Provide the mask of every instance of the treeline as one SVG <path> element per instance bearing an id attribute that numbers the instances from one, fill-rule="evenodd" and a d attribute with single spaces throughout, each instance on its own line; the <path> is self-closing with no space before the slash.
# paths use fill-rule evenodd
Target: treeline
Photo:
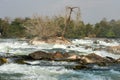
<path id="1" fill-rule="evenodd" d="M 120 38 L 120 20 L 113 20 L 109 21 L 105 19 L 104 19 L 99 22 L 95 24 L 94 25 L 89 23 L 87 24 L 86 24 L 82 21 L 78 21 L 71 19 L 69 24 L 65 25 L 65 21 L 64 17 L 59 16 L 51 17 L 53 18 L 45 17 L 40 17 L 36 16 L 32 18 L 16 18 L 13 20 L 8 19 L 10 18 L 3 18 L 5 19 L 0 18 L 0 29 L 1 37 L 6 38 L 18 38 L 22 37 L 31 38 L 38 36 L 41 38 L 46 38 L 58 36 L 62 36 L 62 32 L 64 31 L 64 27 L 66 26 L 65 37 L 68 38 L 75 38 L 92 37 L 99 37 L 116 38 Z"/>

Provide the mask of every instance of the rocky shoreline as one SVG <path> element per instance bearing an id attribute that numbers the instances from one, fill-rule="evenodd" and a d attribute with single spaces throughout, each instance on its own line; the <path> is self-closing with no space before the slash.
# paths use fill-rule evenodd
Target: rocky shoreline
<path id="1" fill-rule="evenodd" d="M 35 66 L 33 64 L 26 62 L 29 61 L 37 61 L 35 60 L 39 61 L 37 60 L 42 61 L 46 61 L 47 64 L 48 61 L 63 62 L 73 62 L 76 64 L 74 65 L 67 66 L 65 65 L 66 66 L 62 65 L 66 68 L 69 69 L 77 70 L 81 70 L 86 69 L 84 70 L 94 69 L 98 69 L 98 68 L 101 69 L 101 67 L 106 69 L 110 69 L 115 68 L 113 69 L 118 69 L 120 65 L 120 57 L 119 59 L 115 59 L 111 57 L 102 57 L 94 53 L 93 53 L 86 55 L 79 55 L 72 53 L 74 54 L 64 53 L 58 52 L 52 53 L 48 53 L 41 51 L 38 51 L 31 53 L 28 55 L 12 55 L 4 56 L 0 56 L 0 65 L 11 63 L 23 64 Z M 61 65 L 59 64 L 60 65 L 55 65 L 57 66 Z M 96 67 L 97 65 L 97 68 Z"/>

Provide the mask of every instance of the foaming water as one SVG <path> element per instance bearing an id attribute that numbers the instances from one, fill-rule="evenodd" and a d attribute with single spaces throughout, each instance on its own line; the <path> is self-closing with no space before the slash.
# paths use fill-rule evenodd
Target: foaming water
<path id="1" fill-rule="evenodd" d="M 77 71 L 69 69 L 64 68 L 62 65 L 74 65 L 74 63 L 60 62 L 47 62 L 47 63 L 43 61 L 35 61 L 31 62 L 27 62 L 34 65 L 23 65 L 12 63 L 5 64 L 0 66 L 0 80 L 119 80 L 120 78 L 120 71 L 110 70 L 104 71 L 103 69 L 102 71 L 98 70 L 77 70 Z M 32 45 L 30 44 L 26 41 L 21 41 L 17 39 L 0 39 L 0 55 L 5 55 L 5 53 L 10 53 L 12 56 L 12 54 L 19 55 L 17 54 L 21 55 L 25 54 L 27 55 L 32 52 L 40 50 L 48 52 L 53 52 L 57 51 L 66 52 L 74 52 L 78 54 L 86 54 L 95 53 L 99 55 L 104 57 L 107 56 L 113 57 L 117 59 L 118 58 L 120 58 L 120 55 L 115 55 L 106 51 L 102 50 L 98 50 L 96 51 L 93 49 L 97 47 L 99 48 L 101 44 L 103 47 L 110 46 L 120 45 L 120 43 L 113 39 L 111 43 L 108 43 L 103 40 L 97 40 L 100 43 L 95 44 L 94 41 L 96 40 L 89 39 L 90 40 L 78 39 L 72 40 L 73 44 L 69 45 L 50 44 Z M 91 46 L 91 48 L 86 49 L 85 46 Z M 58 65 L 60 66 L 55 66 Z M 36 64 L 38 65 L 35 65 Z M 43 64 L 45 65 L 42 65 Z"/>
<path id="2" fill-rule="evenodd" d="M 12 64 L 5 64 L 1 66 L 0 67 L 0 78 L 3 80 L 9 80 L 7 79 L 12 80 L 42 80 L 40 79 L 47 80 L 119 80 L 120 76 L 119 78 L 120 72 L 112 70 L 108 71 L 80 71 L 68 70 L 63 67 L 56 67 L 40 66 L 34 66 L 22 65 L 16 64 L 10 63 Z"/>

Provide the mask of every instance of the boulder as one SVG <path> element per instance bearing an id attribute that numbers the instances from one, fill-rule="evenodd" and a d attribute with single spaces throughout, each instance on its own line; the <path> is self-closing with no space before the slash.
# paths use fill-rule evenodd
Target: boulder
<path id="1" fill-rule="evenodd" d="M 38 51 L 34 52 L 28 55 L 33 59 L 37 60 L 46 59 L 52 59 L 52 54 L 41 51 Z"/>
<path id="2" fill-rule="evenodd" d="M 106 59 L 94 53 L 93 53 L 86 55 L 81 58 L 83 61 L 83 62 L 88 63 L 99 63 L 106 62 Z"/>
<path id="3" fill-rule="evenodd" d="M 8 58 L 0 58 L 0 65 L 1 65 L 8 62 L 7 59 Z"/>
<path id="4" fill-rule="evenodd" d="M 118 61 L 116 62 L 120 63 L 120 58 L 116 60 Z"/>
<path id="5" fill-rule="evenodd" d="M 113 46 L 107 47 L 107 51 L 114 54 L 120 54 L 120 45 L 118 46 Z"/>

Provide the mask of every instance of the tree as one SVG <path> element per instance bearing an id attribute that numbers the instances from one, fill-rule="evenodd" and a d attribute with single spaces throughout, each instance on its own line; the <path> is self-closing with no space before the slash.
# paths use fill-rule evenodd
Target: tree
<path id="1" fill-rule="evenodd" d="M 25 29 L 23 25 L 23 24 L 25 20 L 21 18 L 15 18 L 11 23 L 9 29 L 8 27 L 8 31 L 7 36 L 10 37 L 22 37 L 26 36 Z"/>
<path id="2" fill-rule="evenodd" d="M 78 7 L 66 7 L 66 11 L 65 20 L 65 24 L 62 34 L 62 36 L 63 40 L 66 32 L 67 26 L 69 26 L 69 25 L 71 21 L 71 16 L 74 9 L 77 9 L 77 13 L 76 16 L 77 14 L 76 20 L 78 20 L 79 20 L 80 16 L 80 8 Z M 80 21 L 78 21 L 78 22 L 79 22 Z"/>
<path id="3" fill-rule="evenodd" d="M 8 29 L 10 25 L 8 19 L 7 18 L 5 19 L 0 19 L 0 29 L 2 37 L 6 37 L 7 35 Z"/>
<path id="4" fill-rule="evenodd" d="M 27 33 L 31 35 L 32 36 L 38 36 L 40 38 L 45 39 L 53 36 L 57 36 L 56 35 L 60 30 L 60 28 L 57 21 L 55 21 L 57 20 L 53 18 L 53 19 L 48 18 L 50 17 L 43 17 L 45 18 L 38 16 L 34 16 L 34 17 L 27 21 L 26 22 L 24 25 L 24 26 L 26 29 Z"/>

